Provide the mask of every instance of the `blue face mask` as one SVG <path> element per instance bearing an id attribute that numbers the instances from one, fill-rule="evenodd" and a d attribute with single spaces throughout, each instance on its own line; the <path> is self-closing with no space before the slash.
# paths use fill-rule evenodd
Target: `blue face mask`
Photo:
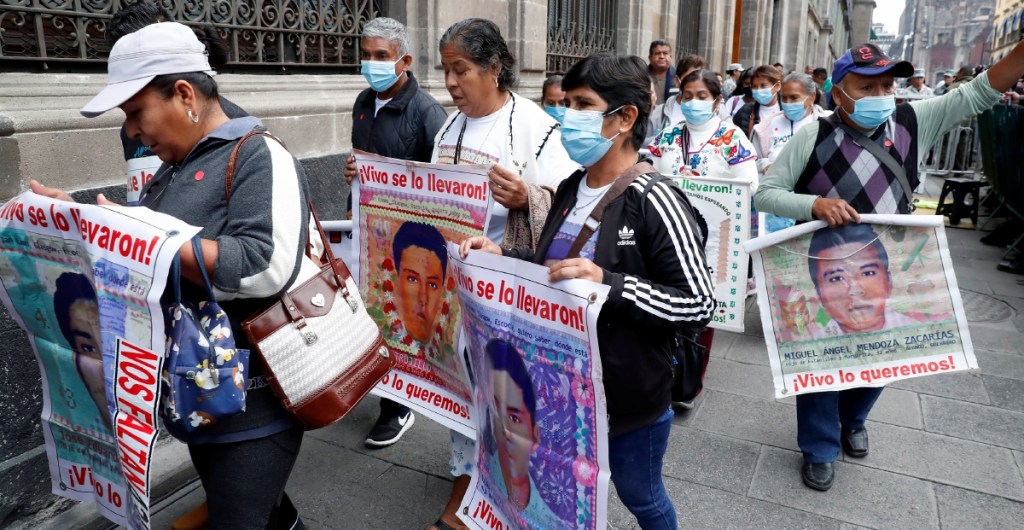
<path id="1" fill-rule="evenodd" d="M 361 66 L 361 73 L 366 79 L 372 89 L 377 92 L 383 92 L 391 88 L 398 81 L 399 77 L 395 72 L 395 66 L 397 62 L 376 61 L 364 60 Z"/>
<path id="2" fill-rule="evenodd" d="M 751 91 L 753 99 L 761 105 L 769 105 L 775 96 L 776 95 L 772 91 L 775 85 L 772 86 L 772 87 L 760 89 L 754 89 Z"/>
<path id="3" fill-rule="evenodd" d="M 544 106 L 544 111 L 557 121 L 561 123 L 564 119 L 566 107 L 562 106 Z"/>
<path id="4" fill-rule="evenodd" d="M 566 108 L 562 124 L 561 141 L 570 159 L 585 167 L 590 167 L 602 159 L 612 145 L 612 142 L 619 134 L 607 139 L 601 135 L 604 117 L 613 114 L 622 108 L 621 106 L 612 111 L 604 113 L 597 111 L 580 111 L 570 108 Z"/>
<path id="5" fill-rule="evenodd" d="M 698 126 L 707 122 L 713 117 L 715 100 L 707 100 L 691 99 L 693 100 L 683 102 L 681 106 L 681 110 L 687 123 L 691 125 Z"/>
<path id="6" fill-rule="evenodd" d="M 866 129 L 873 129 L 886 122 L 893 113 L 896 107 L 894 95 L 885 95 L 881 96 L 866 96 L 854 101 L 854 112 L 848 116 L 859 126 Z M 842 87 L 839 87 L 846 97 L 852 99 L 845 91 Z"/>
<path id="7" fill-rule="evenodd" d="M 781 108 L 786 117 L 790 120 L 795 122 L 804 118 L 807 112 L 804 102 L 795 102 L 793 103 L 781 103 Z"/>

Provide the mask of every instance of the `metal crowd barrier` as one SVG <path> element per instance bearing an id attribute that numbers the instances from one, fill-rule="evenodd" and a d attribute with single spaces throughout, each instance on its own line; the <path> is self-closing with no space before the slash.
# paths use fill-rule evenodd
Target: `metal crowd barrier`
<path id="1" fill-rule="evenodd" d="M 928 188 L 928 177 L 933 176 L 942 178 L 967 176 L 972 179 L 980 180 L 982 175 L 979 143 L 979 136 L 976 132 L 976 121 L 972 119 L 969 126 L 958 126 L 943 135 L 940 139 L 932 148 L 929 154 L 919 166 L 919 184 L 915 192 L 931 196 L 937 196 L 942 184 L 933 190 Z"/>

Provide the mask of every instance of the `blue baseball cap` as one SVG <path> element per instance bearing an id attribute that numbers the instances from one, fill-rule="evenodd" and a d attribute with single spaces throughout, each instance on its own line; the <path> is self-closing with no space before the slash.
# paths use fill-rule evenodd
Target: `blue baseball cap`
<path id="1" fill-rule="evenodd" d="M 850 48 L 835 62 L 832 77 L 833 84 L 839 84 L 848 73 L 854 73 L 867 76 L 875 76 L 891 72 L 895 77 L 906 78 L 911 77 L 914 73 L 914 66 L 909 61 L 894 61 L 874 44 L 864 43 Z"/>

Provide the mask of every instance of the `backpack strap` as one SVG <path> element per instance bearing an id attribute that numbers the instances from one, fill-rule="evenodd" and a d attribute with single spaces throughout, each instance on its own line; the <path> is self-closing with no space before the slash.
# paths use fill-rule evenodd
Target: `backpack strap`
<path id="1" fill-rule="evenodd" d="M 676 185 L 673 185 L 669 188 L 680 195 L 684 205 L 692 215 L 700 231 L 702 247 L 706 248 L 707 240 L 709 236 L 709 229 L 706 221 L 700 211 L 693 207 L 684 191 Z M 642 191 L 640 207 L 641 215 L 646 220 L 646 200 L 647 196 L 653 187 L 658 183 L 662 181 L 670 181 L 672 180 L 659 173 L 654 173 L 651 178 Z"/>
<path id="2" fill-rule="evenodd" d="M 278 138 L 265 130 L 253 130 L 245 135 L 238 141 L 230 154 L 225 177 L 225 195 L 226 201 L 229 205 L 231 195 L 232 183 L 238 156 L 242 145 L 251 138 L 255 136 L 264 136 L 272 139 L 287 149 L 286 145 Z"/>
<path id="3" fill-rule="evenodd" d="M 644 160 L 630 167 L 623 175 L 618 177 L 593 209 L 581 228 L 579 233 L 568 251 L 566 258 L 573 258 L 577 257 L 585 244 L 599 227 L 605 210 L 609 203 L 618 198 L 640 175 L 651 173 L 657 174 L 657 170 L 649 163 Z"/>

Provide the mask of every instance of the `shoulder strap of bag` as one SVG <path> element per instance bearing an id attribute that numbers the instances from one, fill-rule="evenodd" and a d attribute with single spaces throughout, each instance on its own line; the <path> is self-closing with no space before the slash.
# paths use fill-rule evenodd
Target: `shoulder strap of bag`
<path id="1" fill-rule="evenodd" d="M 351 276 L 349 269 L 343 261 L 335 258 L 328 239 L 323 229 L 317 213 L 311 201 L 307 200 L 307 206 L 314 221 L 325 248 L 325 252 L 339 290 L 355 312 L 357 307 L 351 298 L 351 294 L 346 287 L 345 279 Z M 238 155 L 242 145 L 249 139 L 255 136 L 264 136 L 274 140 L 287 149 L 283 141 L 265 130 L 254 130 L 242 137 L 233 149 L 229 159 L 225 180 L 225 189 L 226 199 L 229 203 L 232 180 Z M 288 296 L 286 290 L 281 295 L 288 306 Z M 307 244 L 307 257 L 309 251 Z"/>
<path id="2" fill-rule="evenodd" d="M 264 136 L 273 139 L 287 149 L 287 146 L 278 138 L 265 130 L 253 130 L 241 138 L 236 144 L 229 157 L 225 178 L 225 192 L 226 202 L 230 203 L 232 183 L 238 156 L 242 145 L 251 138 L 255 136 Z"/>
<path id="3" fill-rule="evenodd" d="M 614 181 L 610 188 L 600 200 L 591 212 L 570 248 L 566 257 L 571 258 L 578 257 L 583 247 L 600 225 L 602 217 L 607 205 L 619 197 L 640 175 L 650 173 L 657 173 L 657 171 L 650 163 L 643 161 L 634 165 Z"/>
<path id="4" fill-rule="evenodd" d="M 900 183 L 903 193 L 908 205 L 912 205 L 913 201 L 910 195 L 912 191 L 904 169 L 889 152 L 875 141 L 862 132 L 847 125 L 837 113 L 832 121 L 854 140 L 855 143 L 865 149 L 889 169 L 896 177 Z"/>

